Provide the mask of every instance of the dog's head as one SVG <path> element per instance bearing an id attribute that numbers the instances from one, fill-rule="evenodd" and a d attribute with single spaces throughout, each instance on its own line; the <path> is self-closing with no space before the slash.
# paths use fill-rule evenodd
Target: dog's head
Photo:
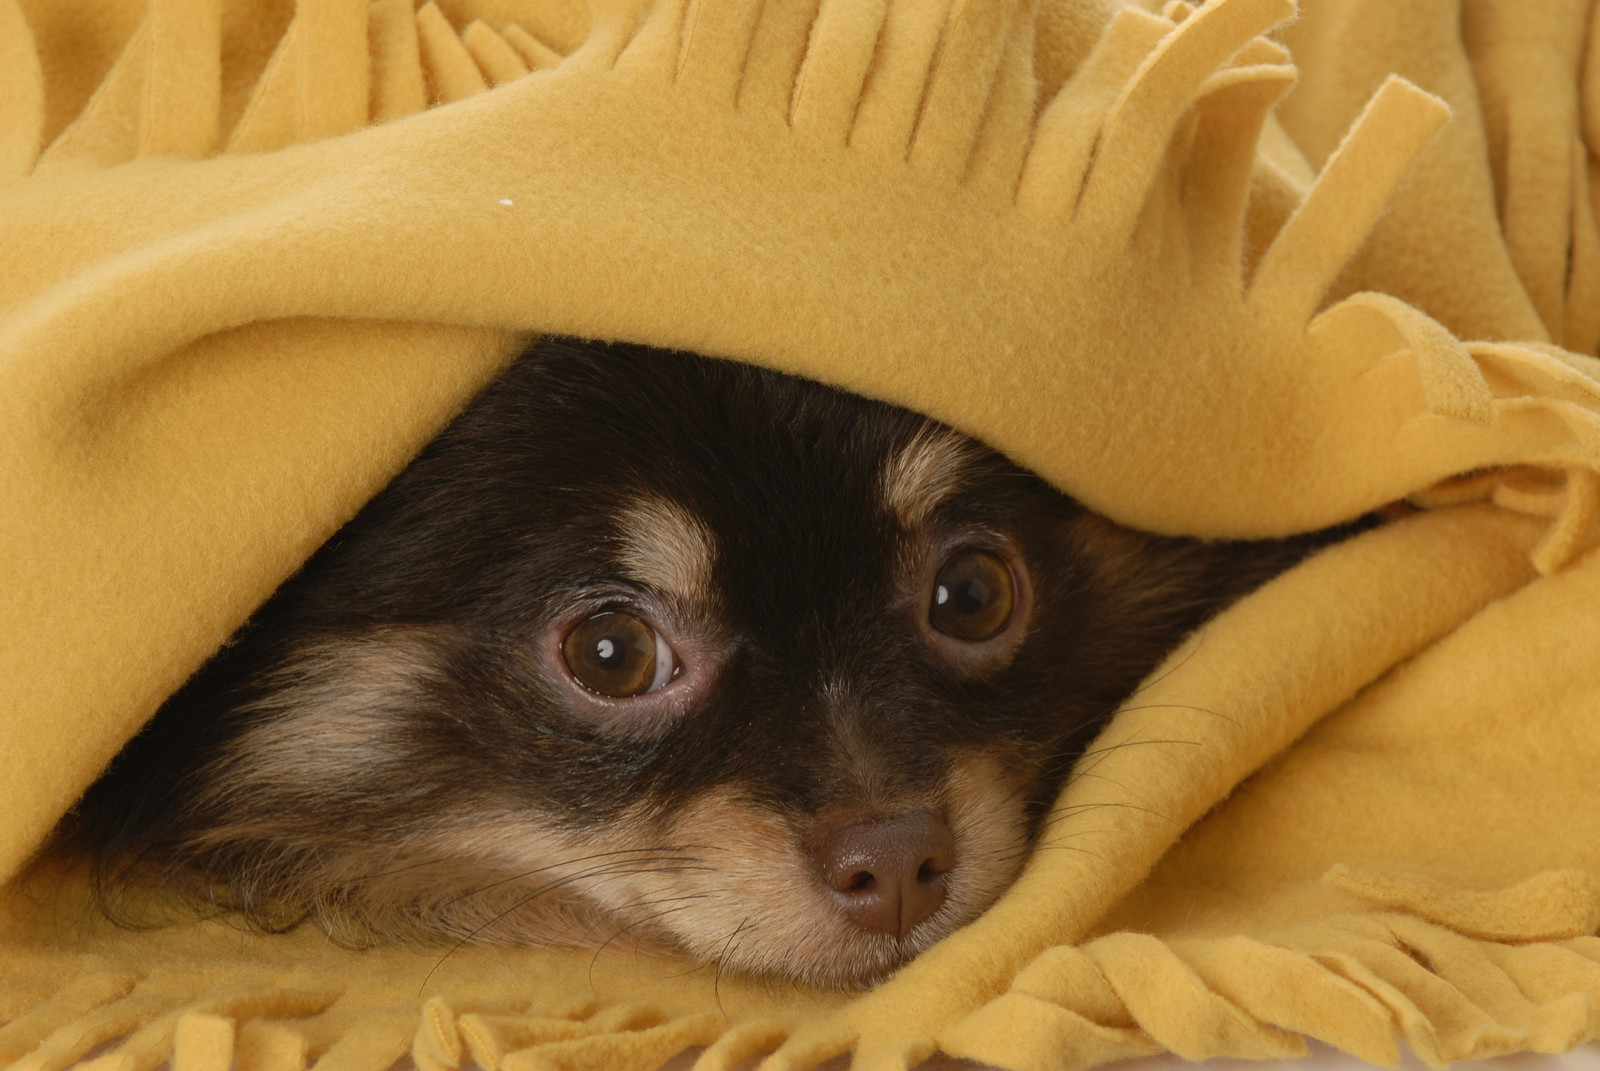
<path id="1" fill-rule="evenodd" d="M 1043 814 L 1093 730 L 1186 630 L 1281 562 L 1244 569 L 1213 546 L 1146 536 L 1114 526 L 972 440 L 911 412 L 742 365 L 631 347 L 550 342 L 537 347 L 478 400 L 263 609 L 250 629 L 179 695 L 97 791 L 102 807 L 147 764 L 188 767 L 123 810 L 122 844 L 147 845 L 220 883 L 241 907 L 269 918 L 311 913 L 335 929 L 410 935 L 419 929 L 505 942 L 645 941 L 735 970 L 834 985 L 870 984 L 983 911 L 1010 883 L 1039 837 Z"/>

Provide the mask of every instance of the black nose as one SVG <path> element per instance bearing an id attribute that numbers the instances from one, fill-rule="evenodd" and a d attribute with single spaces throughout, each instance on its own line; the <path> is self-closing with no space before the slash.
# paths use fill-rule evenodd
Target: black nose
<path id="1" fill-rule="evenodd" d="M 955 864 L 954 839 L 946 823 L 930 812 L 918 810 L 872 821 L 836 826 L 824 831 L 816 842 L 814 852 L 824 886 L 859 928 L 905 938 L 912 928 L 932 915 L 946 898 L 945 876 Z"/>

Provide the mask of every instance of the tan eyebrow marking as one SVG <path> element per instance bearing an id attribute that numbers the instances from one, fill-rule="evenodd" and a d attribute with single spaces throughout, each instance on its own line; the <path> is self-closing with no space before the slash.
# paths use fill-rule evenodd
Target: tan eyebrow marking
<path id="1" fill-rule="evenodd" d="M 634 500 L 618 515 L 619 564 L 641 582 L 694 602 L 704 603 L 711 600 L 712 572 L 715 560 L 715 541 L 706 524 L 682 506 L 660 497 L 648 496 Z"/>
<path id="2" fill-rule="evenodd" d="M 971 439 L 952 429 L 930 423 L 923 426 L 906 445 L 885 462 L 880 478 L 881 492 L 885 507 L 908 529 L 920 528 L 939 504 L 958 491 L 966 483 L 970 464 L 979 448 Z"/>

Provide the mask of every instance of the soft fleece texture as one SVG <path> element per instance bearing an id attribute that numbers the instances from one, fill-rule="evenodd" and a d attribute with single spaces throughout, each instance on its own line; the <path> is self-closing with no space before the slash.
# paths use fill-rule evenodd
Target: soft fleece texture
<path id="1" fill-rule="evenodd" d="M 596 0 L 592 12 L 570 0 L 299 0 L 0 0 L 0 765 L 5 813 L 0 854 L 0 1060 L 51 1071 L 90 1055 L 105 1069 L 382 1069 L 409 1049 L 423 1069 L 649 1068 L 690 1045 L 708 1070 L 771 1051 L 768 1067 L 801 1069 L 853 1048 L 859 1068 L 904 1068 L 938 1049 L 1016 1069 L 1071 1068 L 1166 1048 L 1192 1058 L 1297 1054 L 1304 1034 L 1391 1064 L 1401 1039 L 1429 1063 L 1575 1045 L 1600 1031 L 1600 623 L 1600 558 L 1589 552 L 1600 491 L 1600 174 L 1600 26 L 1585 0 L 1311 0 L 1296 23 L 1290 0 L 1223 0 L 1146 10 L 1101 0 Z M 919 408 L 981 436 L 1115 518 L 1166 532 L 1259 537 L 1313 528 L 1407 496 L 1430 508 L 1328 551 L 1243 601 L 1190 640 L 1117 717 L 1062 797 L 1041 850 L 1003 901 L 874 992 L 855 998 L 732 979 L 627 953 L 329 948 L 316 933 L 250 937 L 221 920 L 117 932 L 88 911 L 74 870 L 23 871 L 59 816 L 165 696 L 535 333 L 627 339 L 751 360 Z"/>

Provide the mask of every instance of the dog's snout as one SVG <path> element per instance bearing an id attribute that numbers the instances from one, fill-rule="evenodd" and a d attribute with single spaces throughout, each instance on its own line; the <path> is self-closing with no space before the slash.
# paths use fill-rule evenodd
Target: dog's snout
<path id="1" fill-rule="evenodd" d="M 946 897 L 946 874 L 955 864 L 955 841 L 947 824 L 931 812 L 918 810 L 865 822 L 832 826 L 817 839 L 814 851 L 823 884 L 854 924 L 865 930 L 903 937 L 937 910 Z"/>

